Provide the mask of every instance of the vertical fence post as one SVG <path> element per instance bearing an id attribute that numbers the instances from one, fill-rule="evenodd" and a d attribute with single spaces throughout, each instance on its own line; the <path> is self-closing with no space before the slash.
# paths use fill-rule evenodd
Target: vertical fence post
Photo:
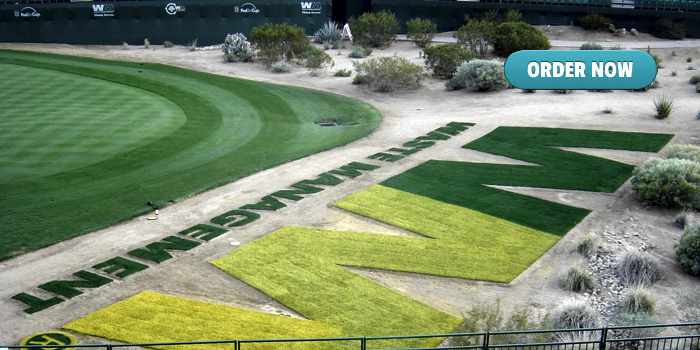
<path id="1" fill-rule="evenodd" d="M 361 343 L 361 350 L 366 350 L 366 337 L 363 337 L 360 339 Z"/>
<path id="2" fill-rule="evenodd" d="M 601 337 L 599 346 L 599 350 L 606 350 L 607 337 L 608 329 L 607 327 L 603 327 L 601 331 Z"/>
<path id="3" fill-rule="evenodd" d="M 488 350 L 489 348 L 489 338 L 490 336 L 488 331 L 484 334 L 483 349 L 484 350 Z"/>
<path id="4" fill-rule="evenodd" d="M 240 345 L 238 340 L 236 340 L 238 339 L 234 340 L 234 350 L 240 350 Z"/>
<path id="5" fill-rule="evenodd" d="M 112 350 L 112 344 L 110 343 L 108 344 L 107 345 L 107 350 Z"/>

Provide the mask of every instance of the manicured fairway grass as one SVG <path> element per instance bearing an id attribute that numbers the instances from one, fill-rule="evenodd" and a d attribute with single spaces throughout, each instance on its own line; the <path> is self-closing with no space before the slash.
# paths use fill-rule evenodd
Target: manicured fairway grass
<path id="1" fill-rule="evenodd" d="M 375 129 L 381 120 L 381 114 L 369 105 L 336 95 L 312 90 L 261 83 L 185 70 L 164 65 L 109 61 L 35 53 L 0 51 L 0 151 L 2 207 L 0 218 L 4 228 L 0 236 L 0 260 L 123 221 L 152 209 L 145 204 L 150 200 L 162 207 L 170 201 L 176 201 L 282 163 L 341 145 L 365 136 Z M 345 124 L 341 127 L 325 128 L 316 126 L 313 122 L 328 118 L 339 119 Z"/>

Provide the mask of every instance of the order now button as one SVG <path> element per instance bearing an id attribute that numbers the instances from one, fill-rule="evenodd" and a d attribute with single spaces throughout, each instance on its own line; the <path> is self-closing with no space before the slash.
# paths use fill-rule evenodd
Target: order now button
<path id="1" fill-rule="evenodd" d="M 521 89 L 589 89 L 593 90 L 622 89 L 639 89 L 650 85 L 655 79 L 657 72 L 656 64 L 653 57 L 645 51 L 628 50 L 523 50 L 511 54 L 506 61 L 504 69 L 507 80 L 514 86 Z"/>

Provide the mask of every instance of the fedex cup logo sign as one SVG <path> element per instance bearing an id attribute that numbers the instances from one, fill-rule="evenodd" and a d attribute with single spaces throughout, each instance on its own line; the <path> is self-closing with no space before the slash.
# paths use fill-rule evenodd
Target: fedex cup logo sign
<path id="1" fill-rule="evenodd" d="M 322 7 L 321 2 L 300 2 L 301 6 L 302 14 L 321 14 L 321 11 Z"/>
<path id="2" fill-rule="evenodd" d="M 235 12 L 246 13 L 259 13 L 260 11 L 254 4 L 250 3 L 244 3 L 243 5 L 239 6 L 235 6 L 234 9 Z"/>
<path id="3" fill-rule="evenodd" d="M 31 7 L 24 7 L 23 9 L 19 10 L 15 10 L 14 13 L 15 17 L 39 17 L 42 15 L 41 14 Z"/>
<path id="4" fill-rule="evenodd" d="M 95 17 L 113 17 L 114 15 L 114 5 L 110 4 L 93 4 L 92 6 L 93 12 Z"/>

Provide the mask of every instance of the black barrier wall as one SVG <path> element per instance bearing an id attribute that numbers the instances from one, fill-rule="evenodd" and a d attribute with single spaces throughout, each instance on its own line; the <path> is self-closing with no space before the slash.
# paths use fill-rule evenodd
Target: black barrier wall
<path id="1" fill-rule="evenodd" d="M 687 37 L 700 38 L 700 12 L 660 11 L 603 7 L 559 6 L 555 5 L 542 5 L 515 3 L 493 3 L 466 1 L 431 1 L 409 0 L 372 0 L 372 12 L 387 10 L 393 11 L 401 22 L 404 32 L 406 21 L 416 17 L 432 20 L 436 23 L 440 32 L 456 30 L 465 23 L 463 19 L 465 13 L 474 18 L 492 9 L 498 9 L 500 13 L 504 13 L 509 9 L 517 9 L 523 14 L 522 20 L 527 23 L 535 25 L 577 25 L 576 18 L 592 12 L 601 14 L 612 19 L 614 25 L 618 28 L 636 29 L 642 32 L 652 33 L 653 25 L 659 18 L 665 18 L 682 20 L 688 28 Z"/>
<path id="2" fill-rule="evenodd" d="M 332 17 L 331 0 L 290 1 L 286 0 L 242 1 L 199 0 L 195 1 L 137 1 L 10 4 L 0 5 L 0 42 L 19 42 L 120 45 L 124 42 L 140 46 L 147 37 L 152 44 L 162 44 L 165 40 L 185 45 L 197 38 L 199 45 L 221 44 L 229 33 L 244 33 L 247 37 L 252 28 L 267 23 L 282 23 L 295 24 L 305 29 L 310 36 Z"/>

